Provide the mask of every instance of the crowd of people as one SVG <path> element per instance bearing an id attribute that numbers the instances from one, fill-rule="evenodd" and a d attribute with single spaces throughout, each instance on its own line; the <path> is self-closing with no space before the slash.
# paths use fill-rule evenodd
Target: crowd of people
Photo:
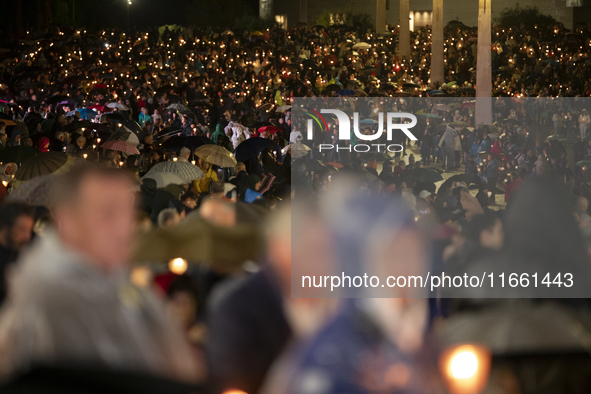
<path id="1" fill-rule="evenodd" d="M 292 255 L 317 268 L 332 259 L 360 257 L 370 244 L 369 233 L 397 234 L 379 246 L 375 263 L 387 265 L 391 260 L 450 272 L 487 257 L 509 264 L 519 258 L 549 267 L 568 258 L 572 267 L 586 265 L 591 225 L 591 143 L 588 108 L 591 38 L 588 25 L 569 32 L 563 28 L 494 28 L 492 123 L 476 124 L 474 99 L 476 30 L 453 22 L 445 28 L 445 81 L 430 81 L 430 31 L 424 27 L 411 34 L 411 59 L 396 57 L 396 29 L 384 35 L 343 26 L 242 31 L 174 27 L 147 31 L 104 30 L 97 33 L 53 27 L 31 33 L 0 52 L 0 179 L 0 297 L 0 376 L 11 379 L 39 364 L 100 365 L 201 385 L 205 392 L 292 393 L 442 391 L 444 383 L 437 369 L 437 355 L 446 342 L 432 343 L 423 335 L 457 314 L 483 305 L 473 300 L 375 298 L 370 301 L 292 298 Z M 373 134 L 381 112 L 405 112 L 417 115 L 416 141 L 401 133 L 376 141 L 401 147 L 395 152 L 358 152 L 354 132 L 339 151 L 320 148 L 338 141 L 338 123 L 328 115 L 326 128 L 308 140 L 306 111 L 319 111 L 326 104 L 361 114 L 362 133 Z M 322 212 L 322 200 L 350 177 L 354 180 L 333 212 Z M 492 387 L 501 388 L 520 375 L 516 372 L 492 377 Z M 588 304 L 564 305 L 584 314 Z M 293 218 L 290 203 L 305 206 Z M 523 310 L 536 310 L 539 304 L 524 302 Z M 505 209 L 495 194 L 505 193 Z M 340 213 L 350 221 L 336 220 Z"/>

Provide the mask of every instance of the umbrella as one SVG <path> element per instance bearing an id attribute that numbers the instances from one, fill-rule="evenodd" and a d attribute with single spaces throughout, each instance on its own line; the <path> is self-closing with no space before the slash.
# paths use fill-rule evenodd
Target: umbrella
<path id="1" fill-rule="evenodd" d="M 504 119 L 500 122 L 507 123 L 509 123 L 514 125 L 519 124 L 519 121 L 516 119 L 510 118 L 506 118 L 508 119 Z"/>
<path id="2" fill-rule="evenodd" d="M 189 137 L 181 136 L 174 136 L 163 142 L 162 146 L 165 150 L 174 151 L 180 150 L 182 147 L 186 147 L 190 149 L 190 150 L 194 150 L 203 145 L 208 144 L 215 144 L 209 138 L 201 136 L 187 136 Z"/>
<path id="3" fill-rule="evenodd" d="M 38 365 L 28 370 L 24 373 L 2 384 L 0 391 L 5 394 L 13 394 L 26 392 L 40 394 L 55 393 L 66 394 L 95 393 L 126 394 L 132 392 L 140 392 L 146 394 L 184 394 L 200 392 L 200 388 L 195 386 L 135 371 L 131 372 L 120 369 L 101 367 L 90 367 L 76 363 L 66 363 L 58 365 Z"/>
<path id="4" fill-rule="evenodd" d="M 458 127 L 465 127 L 469 124 L 467 122 L 461 121 L 457 121 L 449 123 L 449 126 L 453 128 Z"/>
<path id="5" fill-rule="evenodd" d="M 525 301 L 518 303 L 505 303 L 496 307 L 484 308 L 479 311 L 460 313 L 449 318 L 439 328 L 439 337 L 445 344 L 474 343 L 484 344 L 494 355 L 519 354 L 545 354 L 563 352 L 567 350 L 585 352 L 584 346 L 580 336 L 589 330 L 590 324 L 588 315 L 569 309 L 555 302 L 546 302 L 534 303 Z"/>
<path id="6" fill-rule="evenodd" d="M 275 109 L 276 112 L 284 113 L 285 112 L 288 110 L 289 110 L 293 107 L 290 105 L 284 105 Z"/>
<path id="7" fill-rule="evenodd" d="M 273 106 L 273 104 L 271 103 L 267 103 L 258 107 L 257 110 L 265 111 L 269 111 Z"/>
<path id="8" fill-rule="evenodd" d="M 430 119 L 439 119 L 440 117 L 439 115 L 431 113 L 427 113 L 429 114 L 421 115 L 424 117 Z"/>
<path id="9" fill-rule="evenodd" d="M 0 121 L 2 121 L 5 125 L 6 126 L 13 126 L 17 124 L 13 121 L 8 119 L 0 119 Z"/>
<path id="10" fill-rule="evenodd" d="M 107 141 L 124 141 L 135 146 L 139 145 L 140 142 L 138 136 L 126 127 L 124 126 L 119 129 L 119 130 L 112 134 L 108 137 Z"/>
<path id="11" fill-rule="evenodd" d="M 169 172 L 157 172 L 148 174 L 140 179 L 152 179 L 156 181 L 158 188 L 163 188 L 171 184 L 182 185 L 187 183 L 185 179 L 175 173 Z"/>
<path id="12" fill-rule="evenodd" d="M 581 167 L 587 165 L 591 165 L 591 160 L 582 160 L 578 162 L 577 161 L 576 166 L 580 166 Z"/>
<path id="13" fill-rule="evenodd" d="M 113 102 L 115 103 L 109 103 L 108 102 L 107 107 L 112 108 L 114 108 L 122 110 L 128 110 L 130 109 L 126 106 L 118 102 Z"/>
<path id="14" fill-rule="evenodd" d="M 355 95 L 355 91 L 350 89 L 343 89 L 338 92 L 339 97 L 340 96 L 351 96 Z"/>
<path id="15" fill-rule="evenodd" d="M 140 153 L 136 146 L 131 143 L 125 141 L 119 140 L 110 140 L 103 143 L 100 147 L 133 155 L 139 155 Z"/>
<path id="16" fill-rule="evenodd" d="M 107 108 L 103 105 L 102 105 L 94 104 L 96 105 L 89 106 L 88 109 L 94 110 L 105 113 L 105 108 Z"/>
<path id="17" fill-rule="evenodd" d="M 343 164 L 335 162 L 326 162 L 328 163 L 323 163 L 327 166 L 331 166 L 337 169 L 343 168 L 344 166 Z"/>
<path id="18" fill-rule="evenodd" d="M 120 123 L 127 126 L 129 122 L 122 113 L 113 112 L 115 113 L 110 113 L 101 115 L 100 122 L 102 123 L 106 123 L 108 119 L 109 120 L 113 123 Z"/>
<path id="19" fill-rule="evenodd" d="M 445 180 L 438 190 L 438 194 L 442 193 L 448 190 L 452 186 L 453 182 L 465 182 L 467 186 L 473 183 L 478 183 L 479 178 L 477 176 L 470 174 L 457 174 Z"/>
<path id="20" fill-rule="evenodd" d="M 446 111 L 451 111 L 453 110 L 449 105 L 443 104 L 437 104 L 435 107 L 435 109 L 439 111 L 443 111 L 448 112 Z"/>
<path id="21" fill-rule="evenodd" d="M 179 161 L 168 161 L 164 162 L 158 163 L 151 168 L 148 172 L 145 177 L 152 174 L 159 173 L 173 173 L 180 177 L 180 178 L 184 180 L 184 183 L 189 183 L 195 180 L 202 179 L 204 175 L 203 171 L 198 167 L 187 162 Z"/>
<path id="22" fill-rule="evenodd" d="M 419 88 L 420 86 L 413 83 L 404 83 L 402 86 L 403 89 L 410 89 Z"/>
<path id="23" fill-rule="evenodd" d="M 352 48 L 357 49 L 367 49 L 371 48 L 371 45 L 365 42 L 360 42 L 358 43 L 354 44 Z"/>
<path id="24" fill-rule="evenodd" d="M 0 163 L 22 163 L 39 152 L 36 148 L 25 146 L 15 146 L 7 148 L 0 152 Z"/>
<path id="25" fill-rule="evenodd" d="M 39 176 L 55 173 L 61 173 L 65 172 L 76 162 L 74 158 L 60 152 L 39 152 L 25 161 L 17 171 L 15 175 L 15 180 L 20 181 L 27 181 Z"/>
<path id="26" fill-rule="evenodd" d="M 194 154 L 204 160 L 215 165 L 222 167 L 233 167 L 238 163 L 234 157 L 233 153 L 222 147 L 217 145 L 213 145 L 207 144 L 208 145 L 203 145 L 195 150 Z"/>
<path id="27" fill-rule="evenodd" d="M 243 91 L 243 89 L 239 87 L 234 87 L 225 91 L 224 93 L 228 94 L 232 94 L 239 93 Z"/>
<path id="28" fill-rule="evenodd" d="M 91 109 L 85 108 L 79 108 L 74 111 L 70 111 L 67 115 L 68 116 L 74 116 L 75 112 L 79 112 L 80 116 L 80 119 L 88 120 L 93 119 L 100 114 L 97 112 Z"/>
<path id="29" fill-rule="evenodd" d="M 340 85 L 336 84 L 330 84 L 325 87 L 323 91 L 332 92 L 338 92 L 343 89 L 342 88 Z"/>
<path id="30" fill-rule="evenodd" d="M 545 142 L 547 142 L 551 140 L 564 141 L 567 139 L 565 137 L 558 134 L 553 134 L 555 135 L 551 135 L 545 139 Z"/>
<path id="31" fill-rule="evenodd" d="M 240 224 L 230 227 L 215 226 L 196 215 L 190 215 L 176 227 L 168 229 L 156 229 L 143 234 L 139 238 L 136 249 L 135 260 L 140 262 L 153 261 L 160 261 L 167 262 L 176 258 L 183 258 L 191 262 L 205 263 L 218 271 L 226 272 L 240 268 L 245 260 L 255 260 L 260 254 L 262 241 L 260 233 L 253 225 Z"/>
<path id="32" fill-rule="evenodd" d="M 293 144 L 289 144 L 284 148 L 285 152 L 290 151 L 291 153 L 292 158 L 296 159 L 301 157 L 306 156 L 311 149 L 307 146 L 301 143 L 297 143 Z"/>
<path id="33" fill-rule="evenodd" d="M 276 126 L 265 126 L 258 128 L 257 132 L 260 134 L 266 132 L 270 132 L 268 133 L 274 134 L 282 131 L 281 128 L 280 128 Z"/>
<path id="34" fill-rule="evenodd" d="M 475 107 L 475 102 L 476 101 L 472 100 L 470 101 L 469 101 L 461 103 L 461 107 L 465 108 L 468 107 Z"/>
<path id="35" fill-rule="evenodd" d="M 253 157 L 257 156 L 264 150 L 268 147 L 271 142 L 271 140 L 265 138 L 257 137 L 253 137 L 246 140 L 239 144 L 234 153 L 235 157 L 238 162 L 243 162 Z"/>
<path id="36" fill-rule="evenodd" d="M 59 176 L 59 175 L 50 174 L 46 175 L 38 176 L 27 181 L 23 182 L 6 197 L 6 201 L 11 202 L 21 202 L 33 206 L 41 206 L 50 208 L 51 202 L 51 194 L 52 188 Z"/>
<path id="37" fill-rule="evenodd" d="M 182 111 L 187 109 L 183 104 L 179 103 L 175 103 L 168 105 L 166 108 L 166 110 Z"/>
<path id="38" fill-rule="evenodd" d="M 404 174 L 404 179 L 407 181 L 434 183 L 443 180 L 443 178 L 438 172 L 428 168 L 416 168 L 410 170 Z"/>
<path id="39" fill-rule="evenodd" d="M 374 119 L 368 118 L 364 119 L 363 119 L 358 123 L 365 124 L 374 124 L 378 123 L 378 121 Z"/>

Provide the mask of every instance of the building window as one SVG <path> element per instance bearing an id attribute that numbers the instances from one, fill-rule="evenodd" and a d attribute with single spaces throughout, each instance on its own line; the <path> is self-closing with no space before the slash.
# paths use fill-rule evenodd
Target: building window
<path id="1" fill-rule="evenodd" d="M 275 20 L 283 29 L 287 30 L 287 15 L 283 14 L 285 15 L 275 15 Z"/>

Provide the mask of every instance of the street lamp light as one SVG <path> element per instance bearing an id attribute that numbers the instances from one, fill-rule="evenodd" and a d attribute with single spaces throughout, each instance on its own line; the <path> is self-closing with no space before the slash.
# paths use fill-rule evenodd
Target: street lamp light
<path id="1" fill-rule="evenodd" d="M 132 4 L 132 0 L 128 0 L 127 3 L 127 31 L 130 32 L 130 7 Z"/>

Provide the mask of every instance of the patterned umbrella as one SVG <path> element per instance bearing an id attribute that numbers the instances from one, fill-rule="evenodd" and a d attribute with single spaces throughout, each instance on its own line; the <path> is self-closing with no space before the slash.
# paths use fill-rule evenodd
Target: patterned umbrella
<path id="1" fill-rule="evenodd" d="M 195 150 L 194 154 L 204 160 L 215 165 L 223 167 L 234 167 L 237 163 L 233 153 L 224 148 L 220 146 L 216 145 L 207 144 L 201 146 Z"/>
<path id="2" fill-rule="evenodd" d="M 21 202 L 33 206 L 42 206 L 50 208 L 51 202 L 51 194 L 53 186 L 60 175 L 50 174 L 36 177 L 28 181 L 23 182 L 6 197 L 6 201 L 11 202 Z"/>
<path id="3" fill-rule="evenodd" d="M 120 140 L 112 140 L 104 143 L 100 147 L 126 153 L 133 155 L 136 155 L 140 154 L 139 150 L 132 144 L 128 142 Z"/>
<path id="4" fill-rule="evenodd" d="M 145 177 L 151 178 L 150 174 L 151 175 L 157 173 L 173 173 L 177 175 L 185 181 L 184 183 L 189 183 L 195 180 L 202 179 L 204 175 L 203 171 L 198 167 L 187 162 L 177 161 L 168 161 L 166 162 L 162 162 L 157 164 L 149 170 Z"/>
<path id="5" fill-rule="evenodd" d="M 61 173 L 66 172 L 68 168 L 75 163 L 74 158 L 60 152 L 39 152 L 24 162 L 14 176 L 16 181 L 27 181 L 39 176 L 55 173 Z"/>
<path id="6" fill-rule="evenodd" d="M 169 172 L 156 172 L 149 174 L 145 175 L 142 179 L 152 179 L 156 181 L 158 188 L 163 188 L 171 184 L 183 185 L 183 184 L 187 183 L 185 179 L 175 173 Z"/>

